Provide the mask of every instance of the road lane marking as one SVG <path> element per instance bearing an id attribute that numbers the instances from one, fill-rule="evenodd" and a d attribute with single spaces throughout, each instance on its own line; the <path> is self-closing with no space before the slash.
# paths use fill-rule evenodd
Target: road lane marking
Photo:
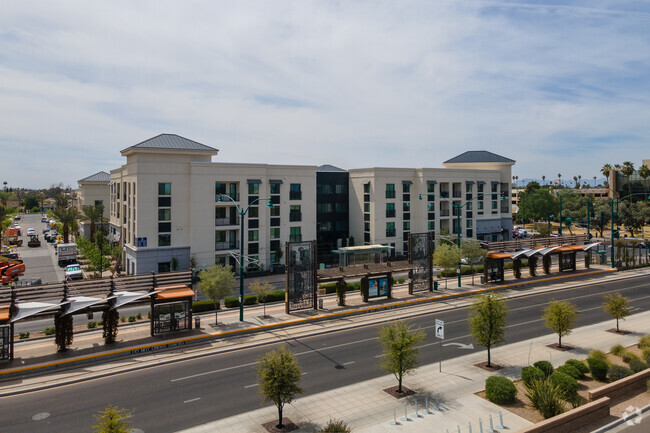
<path id="1" fill-rule="evenodd" d="M 221 372 L 228 371 L 240 368 L 256 365 L 258 362 L 254 362 L 231 367 L 200 373 L 180 378 L 172 379 L 171 382 L 175 382 L 194 378 Z"/>
<path id="2" fill-rule="evenodd" d="M 343 366 L 350 365 L 355 363 L 355 361 L 348 361 L 350 362 L 346 362 L 342 364 Z"/>
<path id="3" fill-rule="evenodd" d="M 195 398 L 193 399 L 192 399 L 184 401 L 184 403 L 188 403 L 200 400 L 200 398 Z"/>
<path id="4" fill-rule="evenodd" d="M 259 386 L 259 385 L 257 382 L 256 384 L 248 385 L 244 386 L 245 390 L 246 389 Z"/>

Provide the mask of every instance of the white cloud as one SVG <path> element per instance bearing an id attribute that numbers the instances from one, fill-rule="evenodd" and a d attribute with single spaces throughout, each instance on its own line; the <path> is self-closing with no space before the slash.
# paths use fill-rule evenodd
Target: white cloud
<path id="1" fill-rule="evenodd" d="M 330 163 L 346 168 L 369 166 L 434 166 L 466 150 L 487 149 L 519 161 L 513 171 L 539 177 L 551 171 L 592 177 L 604 163 L 647 158 L 650 36 L 647 31 L 648 7 L 642 2 L 577 2 L 552 4 L 524 2 L 450 1 L 269 2 L 261 1 L 227 2 L 28 2 L 9 2 L 0 18 L 0 147 L 12 148 L 18 162 L 36 156 L 48 170 L 26 170 L 19 164 L 3 164 L 2 174 L 15 186 L 41 187 L 60 182 L 74 185 L 77 179 L 121 165 L 120 150 L 162 132 L 176 133 L 220 149 L 219 161 L 312 164 Z"/>

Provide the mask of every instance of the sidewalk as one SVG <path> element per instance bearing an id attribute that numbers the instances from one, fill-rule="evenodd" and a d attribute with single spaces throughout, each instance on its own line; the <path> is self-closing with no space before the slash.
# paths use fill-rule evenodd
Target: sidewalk
<path id="1" fill-rule="evenodd" d="M 395 378 L 390 375 L 303 398 L 299 397 L 290 405 L 285 406 L 284 415 L 300 426 L 300 432 L 311 432 L 323 427 L 331 417 L 348 422 L 356 433 L 387 432 L 457 432 L 460 425 L 460 432 L 467 433 L 471 422 L 473 432 L 479 432 L 479 419 L 485 432 L 491 415 L 495 428 L 499 423 L 499 412 L 502 412 L 505 429 L 515 432 L 533 423 L 504 410 L 474 394 L 484 389 L 485 381 L 490 375 L 497 374 L 514 379 L 520 377 L 522 367 L 539 360 L 547 360 L 557 367 L 570 358 L 584 359 L 591 350 L 598 349 L 606 352 L 615 344 L 631 345 L 637 342 L 640 335 L 650 332 L 650 312 L 644 312 L 628 317 L 623 328 L 633 333 L 623 336 L 605 331 L 613 326 L 610 321 L 576 329 L 573 333 L 563 339 L 563 343 L 575 348 L 564 353 L 545 346 L 557 342 L 557 336 L 553 334 L 528 341 L 496 347 L 492 351 L 493 362 L 504 367 L 496 373 L 490 373 L 473 365 L 486 360 L 486 352 L 482 351 L 443 362 L 441 373 L 437 363 L 420 366 L 414 375 L 405 378 L 405 386 L 417 391 L 417 395 L 398 401 L 382 390 L 395 385 Z M 182 431 L 186 433 L 223 432 L 266 432 L 260 425 L 277 418 L 277 409 L 273 406 L 255 410 Z M 437 397 L 441 411 L 430 410 L 431 414 L 424 414 L 425 399 L 428 398 L 430 409 L 434 406 Z M 419 404 L 419 417 L 415 417 L 415 401 Z M 398 425 L 390 425 L 396 413 Z M 403 421 L 405 406 L 409 421 Z"/>

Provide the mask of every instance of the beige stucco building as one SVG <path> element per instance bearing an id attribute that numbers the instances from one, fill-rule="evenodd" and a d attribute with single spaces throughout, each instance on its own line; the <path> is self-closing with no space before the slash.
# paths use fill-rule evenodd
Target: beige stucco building
<path id="1" fill-rule="evenodd" d="M 76 192 L 76 205 L 81 215 L 83 215 L 82 210 L 83 206 L 91 206 L 104 205 L 103 217 L 107 220 L 109 213 L 108 207 L 110 198 L 109 190 L 110 175 L 103 171 L 101 171 L 78 181 L 78 188 Z M 81 234 L 86 237 L 90 237 L 90 222 L 81 220 L 79 223 L 79 229 Z"/>

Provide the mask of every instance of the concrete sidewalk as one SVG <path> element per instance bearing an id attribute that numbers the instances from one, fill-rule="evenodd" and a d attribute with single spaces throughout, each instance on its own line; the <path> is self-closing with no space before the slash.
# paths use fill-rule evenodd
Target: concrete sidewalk
<path id="1" fill-rule="evenodd" d="M 444 361 L 440 373 L 438 363 L 429 364 L 418 368 L 415 374 L 405 379 L 405 386 L 416 391 L 416 395 L 398 400 L 387 394 L 383 389 L 396 385 L 396 379 L 391 375 L 351 385 L 326 392 L 297 399 L 290 405 L 285 406 L 284 415 L 300 426 L 300 432 L 318 431 L 332 418 L 344 420 L 357 432 L 459 432 L 466 433 L 470 431 L 479 432 L 479 422 L 482 422 L 483 431 L 488 431 L 490 415 L 496 431 L 516 431 L 532 423 L 500 408 L 474 394 L 484 389 L 485 381 L 490 375 L 499 374 L 513 379 L 520 378 L 521 368 L 540 360 L 547 360 L 557 367 L 570 358 L 585 359 L 591 350 L 598 349 L 606 352 L 615 344 L 631 345 L 637 342 L 640 335 L 650 332 L 650 311 L 629 316 L 622 327 L 632 333 L 626 335 L 619 335 L 605 331 L 613 326 L 611 321 L 576 329 L 571 335 L 563 338 L 563 343 L 575 349 L 563 353 L 546 346 L 558 342 L 555 334 L 540 337 L 534 340 L 496 347 L 492 351 L 493 362 L 504 367 L 496 373 L 490 373 L 474 365 L 486 361 L 486 352 L 482 351 Z M 262 424 L 277 419 L 277 410 L 274 405 L 185 430 L 182 433 L 225 432 L 266 432 Z M 503 416 L 504 429 L 495 428 L 500 422 L 499 411 Z M 431 410 L 437 397 L 441 411 Z M 430 414 L 424 413 L 426 398 L 429 402 Z M 390 425 L 396 415 L 398 425 Z M 406 410 L 409 420 L 402 422 Z M 415 416 L 417 400 L 419 416 Z M 354 365 L 349 368 L 364 368 Z"/>

